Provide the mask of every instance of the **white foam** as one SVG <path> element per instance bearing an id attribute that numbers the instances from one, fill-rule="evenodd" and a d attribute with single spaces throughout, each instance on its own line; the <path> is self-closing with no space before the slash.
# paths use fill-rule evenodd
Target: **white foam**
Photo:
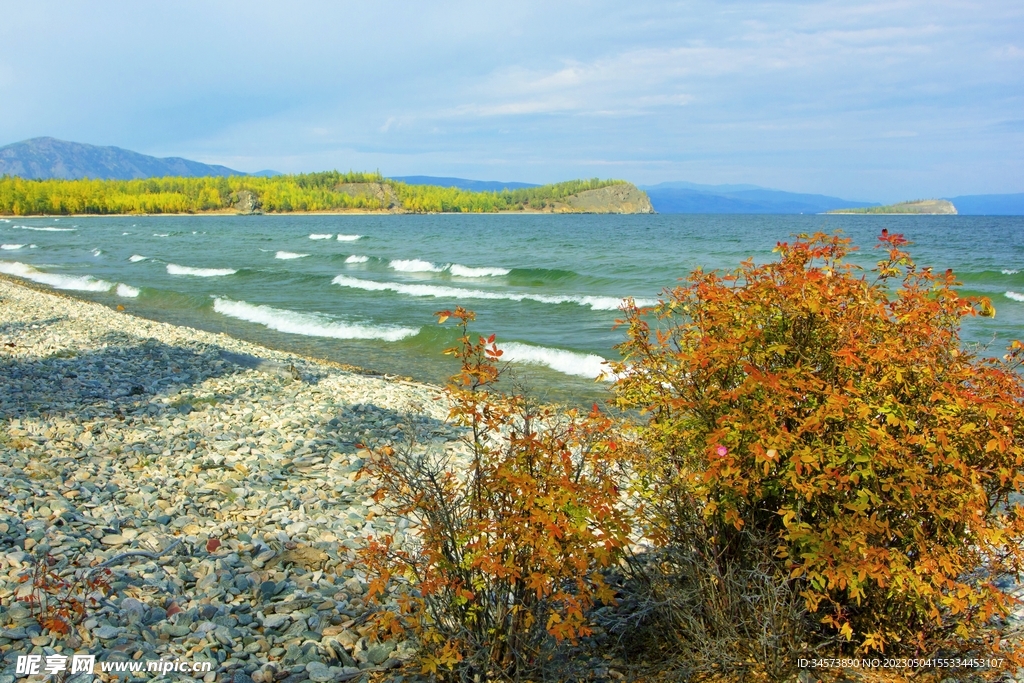
<path id="1" fill-rule="evenodd" d="M 98 249 L 94 249 L 92 252 L 93 255 L 98 257 L 98 256 L 102 255 L 103 251 L 97 248 Z"/>
<path id="2" fill-rule="evenodd" d="M 471 278 L 501 276 L 509 274 L 510 270 L 508 269 L 493 267 L 469 267 L 458 264 L 452 264 L 447 268 L 451 274 L 457 276 Z"/>
<path id="3" fill-rule="evenodd" d="M 510 300 L 515 301 L 530 300 L 551 304 L 574 303 L 584 306 L 588 306 L 595 310 L 616 310 L 622 305 L 623 300 L 612 297 L 580 296 L 570 295 L 547 295 L 516 292 L 506 292 L 475 290 L 435 285 L 382 282 L 349 277 L 344 275 L 338 275 L 332 280 L 332 284 L 371 291 L 393 291 L 413 296 L 466 299 Z M 658 302 L 652 299 L 636 299 L 638 306 L 653 306 Z"/>
<path id="4" fill-rule="evenodd" d="M 1004 293 L 1006 297 L 1019 302 L 1024 302 L 1024 294 L 1019 293 L 1011 291 L 1008 291 Z"/>
<path id="5" fill-rule="evenodd" d="M 135 254 L 127 259 L 131 262 L 138 262 L 142 261 L 147 260 L 148 257 L 143 256 Z"/>
<path id="6" fill-rule="evenodd" d="M 514 342 L 510 342 L 497 345 L 504 352 L 500 359 L 515 362 L 542 365 L 567 375 L 594 378 L 604 375 L 606 380 L 613 379 L 605 358 L 594 354 L 585 354 L 564 350 L 535 346 Z"/>
<path id="7" fill-rule="evenodd" d="M 51 286 L 57 289 L 100 292 L 107 291 L 114 287 L 114 283 L 109 282 L 89 276 L 76 276 L 48 273 L 40 271 L 33 267 L 19 262 L 10 262 L 0 261 L 0 272 L 24 278 L 32 281 Z"/>
<path id="8" fill-rule="evenodd" d="M 22 248 L 26 245 L 22 244 L 0 244 L 0 249 L 5 250 L 17 250 Z"/>
<path id="9" fill-rule="evenodd" d="M 8 219 L 0 219 L 0 222 L 10 223 L 11 221 Z"/>
<path id="10" fill-rule="evenodd" d="M 420 329 L 412 328 L 368 325 L 356 323 L 340 322 L 322 314 L 298 312 L 221 298 L 216 298 L 214 302 L 214 310 L 227 316 L 263 325 L 271 329 L 287 333 L 308 336 L 344 339 L 377 339 L 393 342 L 417 334 Z"/>
<path id="11" fill-rule="evenodd" d="M 346 242 L 351 241 L 355 241 L 361 238 L 363 235 L 355 235 L 337 234 L 337 241 L 341 241 Z"/>
<path id="12" fill-rule="evenodd" d="M 122 235 L 123 236 L 131 235 L 133 233 L 127 232 L 123 232 Z"/>
<path id="13" fill-rule="evenodd" d="M 153 236 L 156 237 L 166 238 L 170 236 L 171 235 L 167 234 L 154 233 Z"/>
<path id="14" fill-rule="evenodd" d="M 350 255 L 345 261 L 345 263 L 364 263 L 369 260 L 369 256 L 359 255 Z"/>
<path id="15" fill-rule="evenodd" d="M 238 270 L 225 268 L 220 269 L 202 268 L 187 267 L 169 263 L 166 267 L 168 274 L 175 275 L 188 275 L 202 277 L 208 277 L 225 276 L 235 274 Z"/>
<path id="16" fill-rule="evenodd" d="M 14 229 L 20 229 L 34 231 L 57 232 L 75 231 L 76 228 L 45 227 L 36 227 L 16 225 L 11 227 Z"/>
<path id="17" fill-rule="evenodd" d="M 310 234 L 308 239 L 317 240 L 330 239 L 334 234 Z"/>
<path id="18" fill-rule="evenodd" d="M 1004 274 L 1009 275 L 1018 274 L 1020 270 L 1012 269 L 1003 269 L 1001 272 Z"/>
<path id="19" fill-rule="evenodd" d="M 276 251 L 275 258 L 284 260 L 288 260 L 301 258 L 309 256 L 309 254 L 296 253 L 292 252 L 282 251 Z"/>
<path id="20" fill-rule="evenodd" d="M 141 293 L 139 289 L 123 283 L 119 283 L 116 288 L 116 294 L 121 297 L 132 298 L 137 297 Z"/>
<path id="21" fill-rule="evenodd" d="M 395 270 L 405 272 L 442 272 L 446 266 L 438 266 L 430 262 L 418 259 L 412 259 L 402 260 L 390 260 L 389 267 Z"/>

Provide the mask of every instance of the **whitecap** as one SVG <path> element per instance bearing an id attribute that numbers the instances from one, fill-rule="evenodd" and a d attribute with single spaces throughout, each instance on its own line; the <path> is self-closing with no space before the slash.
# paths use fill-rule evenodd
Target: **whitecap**
<path id="1" fill-rule="evenodd" d="M 103 254 L 102 250 L 97 248 L 97 249 L 92 250 L 92 254 L 97 257 Z"/>
<path id="2" fill-rule="evenodd" d="M 22 244 L 0 244 L 0 249 L 5 250 L 17 250 L 22 248 L 26 245 Z"/>
<path id="3" fill-rule="evenodd" d="M 123 232 L 122 235 L 123 236 L 131 235 L 133 233 L 127 232 Z"/>
<path id="4" fill-rule="evenodd" d="M 334 234 L 310 234 L 308 239 L 317 240 L 330 239 Z"/>
<path id="5" fill-rule="evenodd" d="M 1005 292 L 1005 296 L 1010 299 L 1020 302 L 1024 302 L 1024 294 L 1019 293 L 1011 291 Z"/>
<path id="6" fill-rule="evenodd" d="M 298 312 L 215 297 L 214 310 L 227 316 L 259 324 L 274 330 L 297 335 L 343 339 L 376 339 L 393 342 L 417 334 L 420 329 L 392 326 L 380 326 L 337 321 L 323 314 Z"/>
<path id="7" fill-rule="evenodd" d="M 357 255 L 350 255 L 345 261 L 345 263 L 364 263 L 369 260 L 369 256 Z"/>
<path id="8" fill-rule="evenodd" d="M 346 242 L 351 241 L 355 241 L 361 238 L 363 235 L 356 235 L 338 234 L 336 240 Z"/>
<path id="9" fill-rule="evenodd" d="M 14 229 L 20 229 L 34 231 L 57 232 L 75 231 L 77 228 L 43 227 L 37 227 L 17 225 L 11 227 Z"/>
<path id="10" fill-rule="evenodd" d="M 612 297 L 565 295 L 549 295 L 515 292 L 509 292 L 474 290 L 436 285 L 381 282 L 338 275 L 332 280 L 332 284 L 371 291 L 392 291 L 413 296 L 465 299 L 511 300 L 515 301 L 530 300 L 551 304 L 574 303 L 584 306 L 588 306 L 595 310 L 618 310 L 625 300 Z M 639 306 L 652 306 L 658 304 L 656 299 L 636 299 L 635 303 Z"/>
<path id="11" fill-rule="evenodd" d="M 0 222 L 10 223 L 11 221 L 8 219 L 0 219 Z"/>
<path id="12" fill-rule="evenodd" d="M 277 251 L 274 258 L 285 260 L 296 259 L 306 257 L 310 255 L 308 254 L 296 253 L 292 252 L 282 251 Z"/>
<path id="13" fill-rule="evenodd" d="M 238 270 L 225 268 L 218 269 L 208 268 L 197 268 L 177 265 L 168 263 L 166 267 L 168 274 L 175 275 L 188 275 L 202 277 L 206 277 L 225 276 L 235 274 Z"/>
<path id="14" fill-rule="evenodd" d="M 114 287 L 114 283 L 109 282 L 89 276 L 75 276 L 42 272 L 31 266 L 18 262 L 10 262 L 0 261 L 0 273 L 17 276 L 42 284 L 48 285 L 57 289 L 101 292 L 108 291 Z"/>
<path id="15" fill-rule="evenodd" d="M 390 261 L 389 267 L 395 270 L 403 272 L 442 272 L 446 266 L 438 266 L 430 262 L 418 259 L 407 259 L 405 260 L 399 259 Z"/>
<path id="16" fill-rule="evenodd" d="M 469 267 L 458 264 L 452 264 L 447 268 L 451 274 L 457 276 L 471 278 L 501 276 L 509 274 L 511 270 L 507 269 L 494 267 Z"/>
<path id="17" fill-rule="evenodd" d="M 149 258 L 141 255 L 135 254 L 127 259 L 131 262 L 138 262 L 146 260 Z"/>
<path id="18" fill-rule="evenodd" d="M 119 283 L 116 288 L 116 294 L 121 297 L 132 298 L 137 297 L 141 293 L 139 289 L 123 283 Z"/>
<path id="19" fill-rule="evenodd" d="M 1020 273 L 1019 272 L 1019 270 L 1013 269 L 1003 269 L 1001 270 L 1002 274 L 1011 275 Z"/>
<path id="20" fill-rule="evenodd" d="M 166 238 L 170 236 L 171 235 L 167 234 L 154 233 L 153 236 L 156 237 Z"/>
<path id="21" fill-rule="evenodd" d="M 500 360 L 539 365 L 544 366 L 567 375 L 594 378 L 604 375 L 606 380 L 613 379 L 605 358 L 594 354 L 586 354 L 565 350 L 531 345 L 515 342 L 510 342 L 497 345 L 503 352 Z"/>

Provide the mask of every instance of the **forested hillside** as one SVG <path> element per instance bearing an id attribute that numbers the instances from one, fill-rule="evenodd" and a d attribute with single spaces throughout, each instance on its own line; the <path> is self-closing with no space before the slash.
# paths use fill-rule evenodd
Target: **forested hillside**
<path id="1" fill-rule="evenodd" d="M 130 180 L 32 180 L 5 176 L 0 179 L 0 213 L 8 215 L 138 214 L 222 212 L 321 212 L 355 210 L 423 213 L 436 212 L 470 212 L 529 211 L 618 213 L 625 212 L 651 212 L 646 196 L 625 181 L 592 179 L 495 192 L 473 192 L 456 188 L 406 184 L 385 178 L 378 173 L 343 173 L 329 172 L 269 177 L 243 176 L 217 177 L 173 177 Z M 574 201 L 579 194 L 620 184 L 629 191 L 630 201 L 624 210 L 612 204 L 605 206 Z"/>

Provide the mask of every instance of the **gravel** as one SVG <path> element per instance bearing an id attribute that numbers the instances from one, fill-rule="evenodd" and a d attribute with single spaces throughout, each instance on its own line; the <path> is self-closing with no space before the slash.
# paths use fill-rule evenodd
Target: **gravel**
<path id="1" fill-rule="evenodd" d="M 392 532 L 401 541 L 406 525 L 388 516 L 372 497 L 378 483 L 358 474 L 372 447 L 386 442 L 415 439 L 418 448 L 458 449 L 456 432 L 445 423 L 448 406 L 438 387 L 374 376 L 206 332 L 150 321 L 102 306 L 0 280 L 0 676 L 13 675 L 16 654 L 92 653 L 101 661 L 114 658 L 207 660 L 213 663 L 205 683 L 325 682 L 378 678 L 414 653 L 409 642 L 373 643 L 364 624 L 366 578 L 352 562 L 368 537 Z M 22 600 L 29 585 L 18 580 L 47 555 L 58 572 L 109 563 L 111 590 L 69 637 L 44 630 Z M 172 672 L 163 678 L 196 679 Z"/>

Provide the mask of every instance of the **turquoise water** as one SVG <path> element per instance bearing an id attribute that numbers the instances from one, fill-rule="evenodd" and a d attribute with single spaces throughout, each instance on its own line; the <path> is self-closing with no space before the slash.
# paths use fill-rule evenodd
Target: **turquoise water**
<path id="1" fill-rule="evenodd" d="M 588 400 L 604 391 L 593 379 L 622 337 L 613 327 L 622 296 L 651 301 L 694 268 L 731 268 L 747 257 L 767 261 L 775 244 L 795 233 L 842 230 L 863 249 L 854 260 L 870 266 L 878 257 L 872 248 L 882 227 L 907 235 L 918 264 L 953 269 L 964 282 L 964 293 L 990 296 L 998 310 L 997 318 L 968 320 L 963 334 L 966 342 L 989 345 L 990 353 L 999 355 L 1011 339 L 1024 336 L 1024 218 L 956 216 L 743 216 L 721 215 L 565 216 L 505 215 L 343 216 L 202 216 L 47 218 L 9 218 L 0 223 L 0 270 L 151 318 L 230 334 L 266 345 L 427 381 L 442 382 L 455 368 L 441 352 L 454 341 L 454 330 L 436 326 L 434 312 L 461 304 L 478 312 L 477 332 L 497 334 L 515 368 L 535 390 L 551 398 Z"/>

